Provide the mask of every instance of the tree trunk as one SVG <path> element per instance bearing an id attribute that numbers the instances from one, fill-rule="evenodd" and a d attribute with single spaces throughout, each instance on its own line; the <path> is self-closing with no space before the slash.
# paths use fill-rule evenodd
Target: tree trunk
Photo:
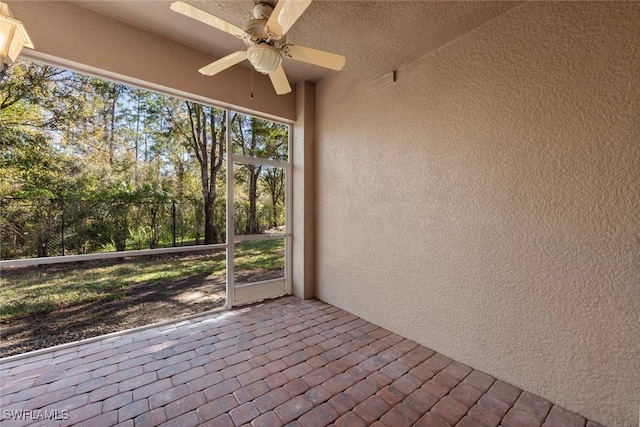
<path id="1" fill-rule="evenodd" d="M 48 249 L 47 242 L 42 240 L 43 239 L 38 239 L 37 248 L 37 256 L 40 257 L 48 257 Z"/>
<path id="2" fill-rule="evenodd" d="M 109 147 L 109 165 L 113 167 L 114 163 L 115 151 L 115 131 L 116 113 L 117 93 L 117 89 L 114 85 L 112 96 L 112 102 L 110 106 L 109 117 L 110 115 L 109 139 L 108 143 Z"/>
<path id="3" fill-rule="evenodd" d="M 126 250 L 126 242 L 128 235 L 128 208 L 123 204 L 116 204 L 112 206 L 112 215 L 114 219 L 114 231 L 114 243 L 116 247 L 116 251 L 120 252 Z"/>
<path id="4" fill-rule="evenodd" d="M 278 215 L 277 206 L 278 196 L 277 196 L 275 188 L 271 187 L 272 211 L 272 225 L 271 223 L 272 228 L 276 228 L 278 224 L 277 223 L 277 219 Z"/>
<path id="5" fill-rule="evenodd" d="M 149 249 L 156 249 L 158 246 L 159 240 L 158 219 L 158 214 L 161 207 L 159 203 L 157 204 L 153 203 L 149 205 L 149 215 L 151 231 L 149 242 Z"/>
<path id="6" fill-rule="evenodd" d="M 246 230 L 246 234 L 255 234 L 259 233 L 259 228 L 257 218 L 257 183 L 261 168 L 251 165 L 247 165 L 249 172 L 249 208 L 247 225 Z"/>
<path id="7" fill-rule="evenodd" d="M 215 228 L 214 218 L 215 198 L 215 191 L 212 196 L 211 192 L 205 196 L 204 200 L 205 222 L 205 237 L 204 235 L 205 244 L 212 244 L 216 243 Z"/>
<path id="8" fill-rule="evenodd" d="M 202 215 L 203 217 L 203 209 L 201 209 L 201 201 L 196 201 L 192 201 L 194 210 L 195 234 L 195 244 L 198 245 L 200 244 L 201 236 L 201 232 L 203 220 Z"/>

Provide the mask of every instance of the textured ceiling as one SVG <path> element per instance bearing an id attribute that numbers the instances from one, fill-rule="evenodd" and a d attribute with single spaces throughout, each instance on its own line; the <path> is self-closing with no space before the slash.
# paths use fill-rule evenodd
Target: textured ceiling
<path id="1" fill-rule="evenodd" d="M 347 59 L 346 69 L 356 73 L 366 80 L 371 80 L 405 65 L 451 41 L 516 6 L 520 2 L 476 1 L 345 1 L 315 0 L 286 36 L 288 42 L 345 55 Z M 235 51 L 244 49 L 244 44 L 235 37 L 173 12 L 169 9 L 170 1 L 75 1 L 76 4 L 150 31 L 211 54 L 213 60 Z M 219 0 L 197 1 L 186 0 L 192 4 L 241 27 L 250 18 L 254 0 L 223 1 Z M 292 84 L 305 80 L 316 82 L 334 71 L 286 59 L 284 67 Z"/>

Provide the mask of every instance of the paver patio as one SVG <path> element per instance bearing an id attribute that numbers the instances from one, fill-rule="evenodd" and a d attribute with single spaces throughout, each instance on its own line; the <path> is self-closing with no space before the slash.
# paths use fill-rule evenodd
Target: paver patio
<path id="1" fill-rule="evenodd" d="M 461 426 L 569 426 L 595 427 L 599 425 L 536 396 L 401 337 L 340 309 L 317 300 L 302 301 L 294 297 L 285 297 L 252 306 L 119 335 L 17 359 L 0 360 L 2 426 L 18 425 L 157 426 L 295 426 Z M 42 420 L 43 416 L 55 416 L 58 420 Z M 21 421 L 13 419 L 18 416 L 27 417 Z"/>

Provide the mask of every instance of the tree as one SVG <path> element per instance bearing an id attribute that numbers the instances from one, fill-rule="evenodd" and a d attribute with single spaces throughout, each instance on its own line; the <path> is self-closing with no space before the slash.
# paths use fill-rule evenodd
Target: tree
<path id="1" fill-rule="evenodd" d="M 97 99 L 102 100 L 101 117 L 103 128 L 103 142 L 107 149 L 109 164 L 112 168 L 116 165 L 116 142 L 119 118 L 117 113 L 119 112 L 118 104 L 121 97 L 126 90 L 126 86 L 118 83 L 103 80 L 95 78 L 92 82 Z"/>
<path id="2" fill-rule="evenodd" d="M 273 229 L 280 225 L 280 211 L 279 207 L 283 204 L 284 200 L 285 176 L 285 170 L 280 168 L 267 168 L 261 176 L 266 188 L 269 192 L 271 205 L 270 208 L 270 225 Z"/>
<path id="3" fill-rule="evenodd" d="M 226 111 L 186 101 L 26 60 L 19 60 L 8 71 L 0 86 L 0 209 L 1 256 L 5 258 L 58 255 L 64 247 L 66 254 L 160 246 L 172 240 L 171 205 L 175 203 L 176 234 L 182 242 L 195 238 L 197 244 L 222 242 L 226 230 L 225 165 Z M 284 172 L 279 168 L 245 165 L 235 172 L 236 183 L 243 187 L 236 194 L 245 195 L 244 209 L 238 209 L 236 231 L 253 234 L 281 224 L 284 193 Z M 286 126 L 240 114 L 233 114 L 232 136 L 236 155 L 286 160 Z"/>
<path id="4" fill-rule="evenodd" d="M 244 164 L 236 175 L 236 179 L 247 184 L 247 204 L 246 221 L 242 231 L 247 234 L 254 234 L 263 232 L 266 226 L 277 227 L 280 223 L 280 212 L 279 208 L 284 202 L 284 170 L 276 167 L 265 167 L 258 165 Z M 244 156 L 264 158 L 287 161 L 288 136 L 287 126 L 262 119 L 241 114 L 236 112 L 231 118 L 232 132 L 235 152 Z M 262 223 L 258 220 L 260 208 L 268 210 L 269 224 Z M 269 192 L 270 200 L 261 199 L 260 190 Z"/>
<path id="5" fill-rule="evenodd" d="M 183 105 L 186 110 L 186 120 L 179 115 L 180 109 L 171 108 L 167 105 L 166 111 L 177 132 L 182 136 L 182 140 L 185 145 L 196 158 L 200 169 L 200 178 L 202 189 L 202 196 L 204 207 L 204 244 L 211 244 L 220 241 L 220 235 L 215 225 L 215 211 L 217 192 L 217 183 L 218 175 L 223 165 L 226 128 L 226 111 L 215 107 L 206 106 L 185 100 Z"/>
<path id="6" fill-rule="evenodd" d="M 270 167 L 265 170 L 261 177 L 263 183 L 270 195 L 271 209 L 271 227 L 274 228 L 281 224 L 280 217 L 280 205 L 284 205 L 285 173 L 285 169 L 274 167 Z M 288 141 L 288 130 L 286 126 L 278 123 L 270 122 L 266 122 L 267 131 L 266 144 L 265 150 L 269 158 L 283 161 L 287 161 Z"/>
<path id="7" fill-rule="evenodd" d="M 234 147 L 238 147 L 240 154 L 247 156 L 259 156 L 262 148 L 259 143 L 261 130 L 261 124 L 259 120 L 252 117 L 243 115 L 239 113 L 235 113 L 231 120 L 234 138 Z M 247 164 L 241 166 L 247 175 L 249 207 L 248 205 L 247 219 L 244 230 L 244 234 L 256 234 L 261 231 L 258 222 L 257 217 L 258 179 L 262 170 L 262 166 Z"/>
<path id="8" fill-rule="evenodd" d="M 14 234 L 13 241 L 29 242 L 35 249 L 37 256 L 49 256 L 50 243 L 60 223 L 61 208 L 58 200 L 74 190 L 81 179 L 81 166 L 78 162 L 56 149 L 51 142 L 59 136 L 59 131 L 66 128 L 82 114 L 82 100 L 73 89 L 77 79 L 74 74 L 57 68 L 32 62 L 18 61 L 11 68 L 0 86 L 0 179 L 0 195 L 15 200 L 30 199 L 28 203 L 14 203 L 11 215 L 14 219 L 13 226 L 6 224 L 2 228 L 12 230 Z"/>

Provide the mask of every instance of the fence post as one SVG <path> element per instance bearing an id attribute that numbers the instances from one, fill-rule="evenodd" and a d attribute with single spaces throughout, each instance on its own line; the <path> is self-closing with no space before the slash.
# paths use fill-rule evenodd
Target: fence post
<path id="1" fill-rule="evenodd" d="M 61 240 L 62 252 L 62 256 L 65 256 L 65 217 L 64 204 L 64 200 L 60 198 L 61 214 Z"/>
<path id="2" fill-rule="evenodd" d="M 172 230 L 173 242 L 172 246 L 176 248 L 176 210 L 175 201 L 172 200 Z"/>

